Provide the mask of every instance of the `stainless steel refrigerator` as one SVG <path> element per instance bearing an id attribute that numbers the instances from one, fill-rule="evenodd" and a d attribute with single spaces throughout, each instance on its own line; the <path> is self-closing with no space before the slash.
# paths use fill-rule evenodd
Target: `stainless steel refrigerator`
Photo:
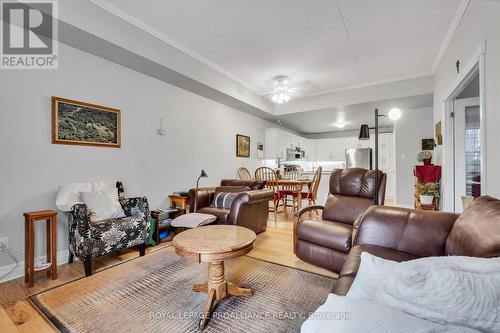
<path id="1" fill-rule="evenodd" d="M 345 153 L 346 161 L 346 168 L 350 168 L 357 167 L 372 170 L 372 148 L 357 148 L 355 149 L 346 149 Z"/>

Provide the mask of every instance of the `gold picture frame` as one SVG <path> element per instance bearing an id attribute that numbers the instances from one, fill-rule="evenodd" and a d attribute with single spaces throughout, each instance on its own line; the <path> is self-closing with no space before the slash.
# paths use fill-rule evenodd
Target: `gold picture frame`
<path id="1" fill-rule="evenodd" d="M 246 158 L 250 157 L 250 137 L 245 135 L 237 134 L 236 137 L 236 156 L 239 157 L 246 157 Z"/>
<path id="2" fill-rule="evenodd" d="M 68 99 L 52 96 L 52 144 L 78 145 L 119 148 L 121 147 L 121 111 L 117 109 L 89 103 Z"/>

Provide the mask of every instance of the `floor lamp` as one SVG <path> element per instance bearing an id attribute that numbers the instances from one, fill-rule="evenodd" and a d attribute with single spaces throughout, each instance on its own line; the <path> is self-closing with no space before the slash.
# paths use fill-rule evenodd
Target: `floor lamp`
<path id="1" fill-rule="evenodd" d="M 387 116 L 379 113 L 378 107 L 375 110 L 375 126 L 370 128 L 368 124 L 363 124 L 361 126 L 358 138 L 360 140 L 370 140 L 370 129 L 374 129 L 375 135 L 375 188 L 374 199 L 375 205 L 379 205 L 379 186 L 380 188 L 379 179 L 378 157 L 379 151 L 378 143 L 379 141 L 379 117 L 383 117 Z M 388 114 L 389 118 L 394 121 L 400 118 L 401 114 L 401 110 L 397 108 L 392 108 Z"/>

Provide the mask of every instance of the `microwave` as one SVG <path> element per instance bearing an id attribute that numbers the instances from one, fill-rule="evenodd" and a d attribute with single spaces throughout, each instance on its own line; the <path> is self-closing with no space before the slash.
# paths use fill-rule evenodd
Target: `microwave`
<path id="1" fill-rule="evenodd" d="M 305 159 L 305 151 L 298 147 L 294 149 L 290 148 L 287 149 L 287 161 L 292 161 Z"/>

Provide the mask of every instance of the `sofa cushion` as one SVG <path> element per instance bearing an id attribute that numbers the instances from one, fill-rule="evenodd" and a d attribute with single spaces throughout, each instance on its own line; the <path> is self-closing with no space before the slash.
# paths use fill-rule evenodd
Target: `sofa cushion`
<path id="1" fill-rule="evenodd" d="M 325 221 L 303 220 L 297 227 L 297 238 L 303 240 L 332 249 L 333 249 L 347 253 L 351 249 L 352 237 L 352 225 L 337 222 Z"/>
<path id="2" fill-rule="evenodd" d="M 228 216 L 230 211 L 229 209 L 210 207 L 204 207 L 197 210 L 198 213 L 208 214 L 213 215 L 217 217 L 216 223 L 219 224 L 227 224 Z"/>
<path id="3" fill-rule="evenodd" d="M 348 196 L 338 194 L 336 195 L 330 195 L 327 200 L 323 212 L 323 219 L 347 223 L 352 225 L 357 219 L 361 217 L 370 206 L 374 205 L 373 199 L 370 199 L 358 197 Z"/>
<path id="4" fill-rule="evenodd" d="M 446 243 L 446 254 L 479 257 L 496 257 L 500 256 L 500 200 L 487 196 L 476 198 L 472 205 L 461 214 L 454 224 Z"/>

